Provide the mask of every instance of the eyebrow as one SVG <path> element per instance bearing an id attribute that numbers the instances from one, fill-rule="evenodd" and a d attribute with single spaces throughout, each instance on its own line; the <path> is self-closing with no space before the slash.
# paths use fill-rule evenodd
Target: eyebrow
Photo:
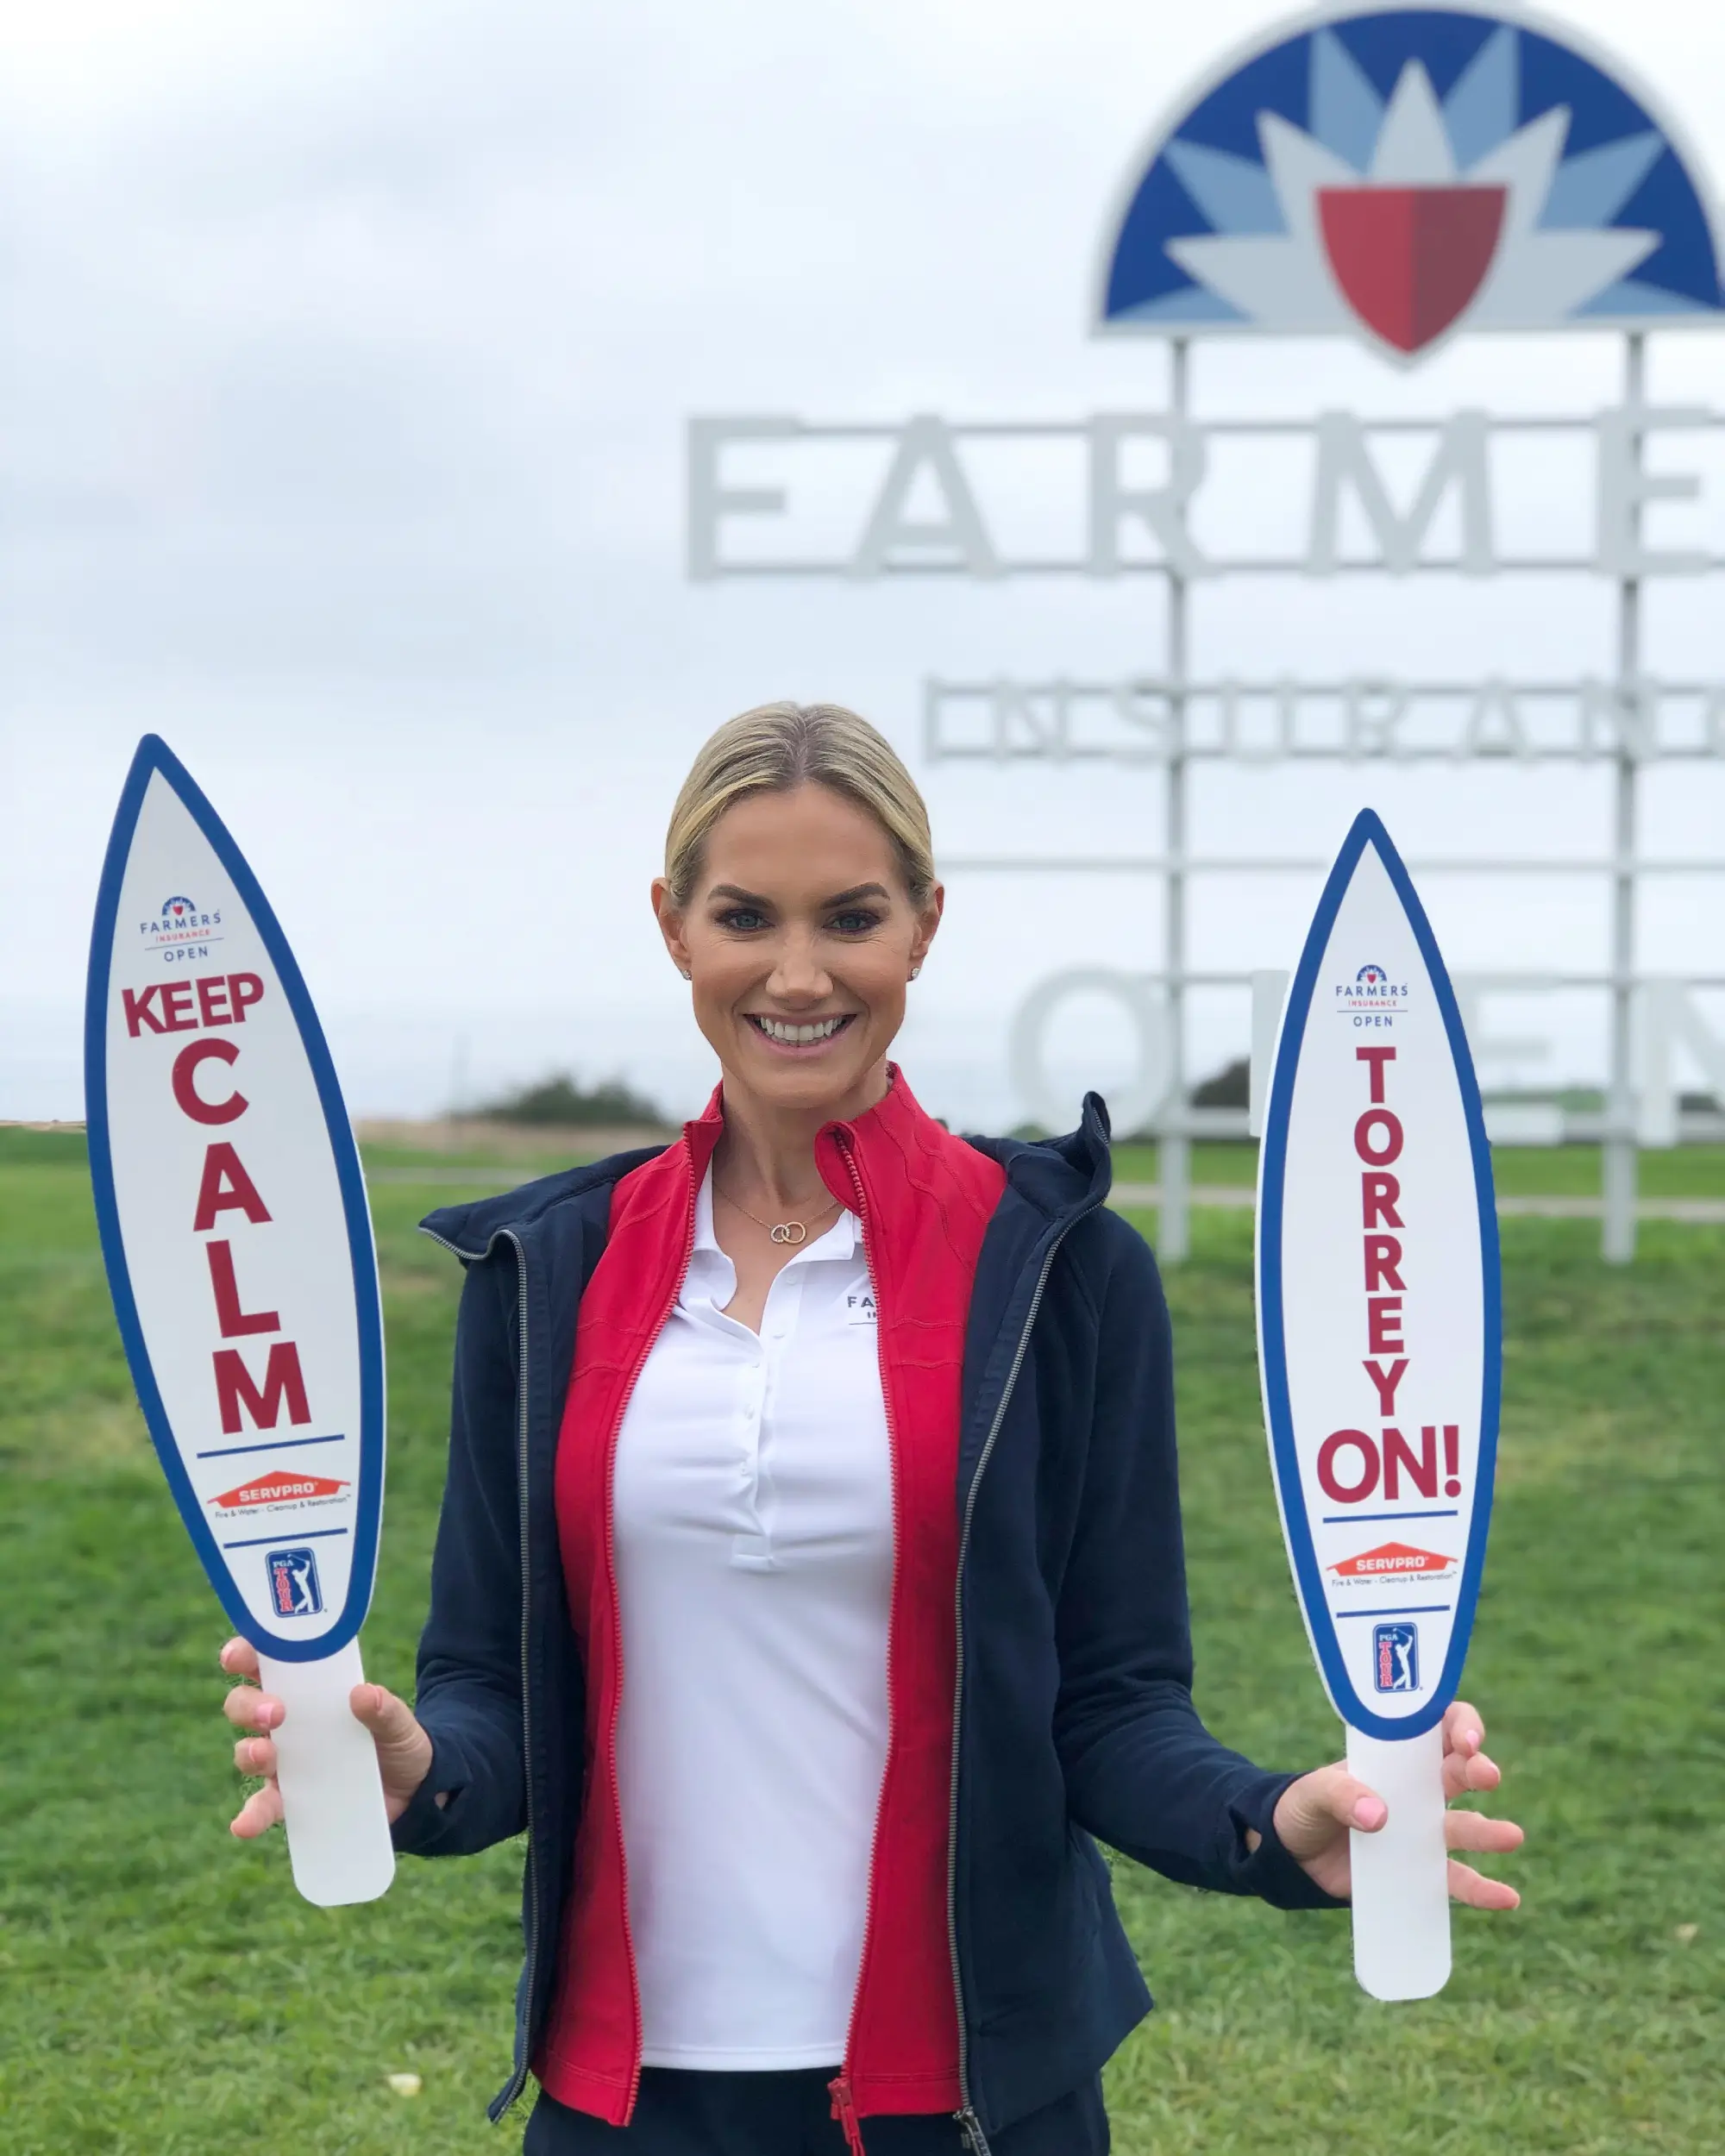
<path id="1" fill-rule="evenodd" d="M 869 897 L 888 899 L 891 895 L 885 887 L 877 882 L 870 882 L 852 887 L 819 901 L 821 909 L 825 910 Z M 762 895 L 728 883 L 713 886 L 708 895 L 710 901 L 722 899 L 762 909 L 769 909 L 771 902 Z"/>

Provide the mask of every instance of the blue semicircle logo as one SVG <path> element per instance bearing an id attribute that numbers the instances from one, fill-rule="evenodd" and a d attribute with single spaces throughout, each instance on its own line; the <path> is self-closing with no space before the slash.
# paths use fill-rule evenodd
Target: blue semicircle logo
<path id="1" fill-rule="evenodd" d="M 1641 94 L 1552 28 L 1471 8 L 1343 11 L 1260 44 L 1200 95 L 1155 141 L 1138 166 L 1106 263 L 1099 313 L 1103 331 L 1170 335 L 1209 332 L 1352 334 L 1386 356 L 1410 362 L 1462 330 L 1592 330 L 1718 322 L 1725 315 L 1715 229 L 1699 172 Z"/>

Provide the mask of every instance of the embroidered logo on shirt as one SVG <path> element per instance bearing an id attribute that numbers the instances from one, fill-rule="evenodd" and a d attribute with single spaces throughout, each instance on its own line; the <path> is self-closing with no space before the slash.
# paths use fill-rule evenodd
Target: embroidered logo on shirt
<path id="1" fill-rule="evenodd" d="M 846 1323 L 851 1325 L 872 1325 L 877 1322 L 875 1299 L 871 1292 L 846 1294 Z"/>

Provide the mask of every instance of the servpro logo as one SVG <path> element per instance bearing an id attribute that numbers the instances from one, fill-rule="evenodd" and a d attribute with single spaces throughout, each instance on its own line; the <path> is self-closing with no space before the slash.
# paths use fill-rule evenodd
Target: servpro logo
<path id="1" fill-rule="evenodd" d="M 277 1470 L 208 1500 L 209 1504 L 223 1511 L 241 1513 L 333 1501 L 351 1486 L 347 1481 L 315 1475 Z"/>
<path id="2" fill-rule="evenodd" d="M 1429 1580 L 1452 1576 L 1457 1562 L 1450 1557 L 1397 1542 L 1389 1542 L 1332 1564 L 1328 1569 L 1338 1580 L 1346 1583 L 1374 1583 L 1387 1577 L 1414 1576 Z"/>

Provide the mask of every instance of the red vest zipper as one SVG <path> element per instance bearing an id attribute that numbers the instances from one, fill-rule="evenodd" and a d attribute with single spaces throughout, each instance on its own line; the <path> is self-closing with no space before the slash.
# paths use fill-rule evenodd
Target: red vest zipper
<path id="1" fill-rule="evenodd" d="M 840 2074 L 826 2085 L 832 2102 L 830 2115 L 843 2125 L 849 2156 L 866 2156 L 860 2125 L 854 2106 L 848 2073 L 842 2069 Z"/>
<path id="2" fill-rule="evenodd" d="M 832 2100 L 831 2116 L 844 2126 L 849 2156 L 865 2156 L 860 2125 L 854 2108 L 850 2078 L 857 2013 L 862 1996 L 875 1925 L 875 1871 L 881 1820 L 886 1801 L 893 1743 L 900 1726 L 896 1704 L 892 1693 L 893 1658 L 890 1612 L 888 1651 L 888 1745 L 872 1830 L 865 1893 L 865 1927 L 844 2057 L 838 2075 L 828 2085 Z M 903 1547 L 904 1525 L 901 1516 L 896 1432 L 893 1422 L 892 1388 L 884 1363 L 885 1325 L 880 1306 L 881 1285 L 870 1257 L 869 1218 L 862 1178 L 846 1133 L 836 1130 L 833 1136 L 848 1169 L 877 1317 L 876 1342 L 884 1417 L 887 1426 L 896 1564 Z"/>
<path id="3" fill-rule="evenodd" d="M 621 1429 L 633 1391 L 653 1347 L 676 1307 L 693 1258 L 699 1180 L 692 1162 L 682 1261 L 671 1292 L 623 1389 L 607 1438 L 604 1489 L 605 1551 L 607 1589 L 612 1610 L 613 1684 L 611 1720 L 605 1736 L 607 1771 L 622 1886 L 624 1943 L 630 1988 L 633 2023 L 633 2053 L 624 2124 L 632 2117 L 638 2091 L 644 2040 L 638 1975 L 628 1915 L 626 1841 L 624 1832 L 617 1753 L 617 1734 L 624 1676 L 620 1599 L 614 1555 L 614 1472 Z"/>

